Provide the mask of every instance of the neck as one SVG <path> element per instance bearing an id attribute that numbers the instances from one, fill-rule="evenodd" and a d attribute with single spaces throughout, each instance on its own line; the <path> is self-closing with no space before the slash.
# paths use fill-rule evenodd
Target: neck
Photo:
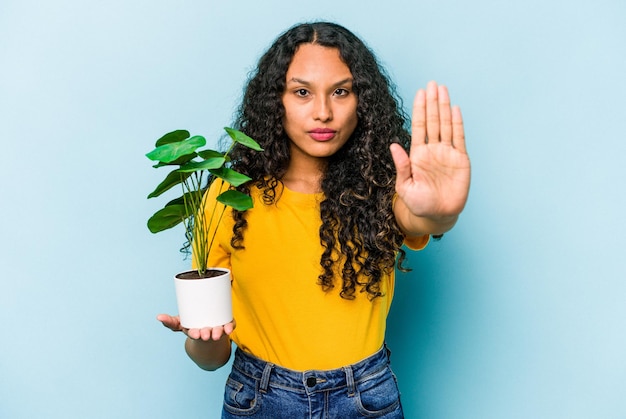
<path id="1" fill-rule="evenodd" d="M 290 165 L 282 179 L 283 184 L 289 189 L 296 192 L 305 193 L 317 193 L 321 192 L 321 181 L 325 165 L 322 161 L 318 162 L 306 164 Z"/>

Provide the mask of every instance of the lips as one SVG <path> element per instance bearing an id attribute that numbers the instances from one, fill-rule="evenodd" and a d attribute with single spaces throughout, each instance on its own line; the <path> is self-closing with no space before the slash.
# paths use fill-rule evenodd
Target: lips
<path id="1" fill-rule="evenodd" d="M 308 132 L 311 137 L 312 138 L 317 141 L 326 141 L 330 140 L 336 135 L 336 131 L 331 129 L 325 128 L 320 128 L 316 129 L 313 129 Z"/>

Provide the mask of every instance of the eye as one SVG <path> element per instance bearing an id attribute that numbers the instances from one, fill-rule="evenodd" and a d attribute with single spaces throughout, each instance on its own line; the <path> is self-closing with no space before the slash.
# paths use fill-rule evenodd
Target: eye
<path id="1" fill-rule="evenodd" d="M 299 89 L 295 91 L 295 94 L 300 97 L 304 97 L 308 96 L 309 93 L 308 90 L 304 89 Z"/>
<path id="2" fill-rule="evenodd" d="M 345 96 L 349 95 L 350 91 L 344 88 L 339 88 L 334 91 L 335 96 Z"/>

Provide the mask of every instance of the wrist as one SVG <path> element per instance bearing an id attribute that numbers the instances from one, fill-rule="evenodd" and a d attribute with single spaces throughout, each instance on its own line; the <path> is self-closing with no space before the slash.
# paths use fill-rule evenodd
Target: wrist
<path id="1" fill-rule="evenodd" d="M 404 234 L 408 237 L 414 237 L 428 235 L 439 235 L 447 232 L 455 225 L 458 219 L 458 214 L 450 215 L 415 215 L 401 200 L 394 207 L 394 211 L 398 225 Z"/>
<path id="2" fill-rule="evenodd" d="M 185 342 L 185 350 L 188 356 L 202 369 L 210 371 L 216 370 L 228 362 L 231 352 L 230 339 L 228 335 L 224 334 L 217 340 L 208 339 L 210 340 L 195 339 L 188 337 Z"/>
<path id="3" fill-rule="evenodd" d="M 453 215 L 451 216 L 443 216 L 429 217 L 425 217 L 428 223 L 431 227 L 430 233 L 435 235 L 444 233 L 450 230 L 456 223 L 458 219 L 458 215 Z"/>

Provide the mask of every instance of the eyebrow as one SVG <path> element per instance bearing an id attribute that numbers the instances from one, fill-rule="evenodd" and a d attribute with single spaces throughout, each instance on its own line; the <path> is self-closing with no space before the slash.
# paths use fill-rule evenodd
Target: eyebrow
<path id="1" fill-rule="evenodd" d="M 290 78 L 292 79 L 287 80 L 287 83 L 294 83 L 298 84 L 307 85 L 307 86 L 311 85 L 311 82 L 301 79 L 294 77 Z M 347 78 L 342 80 L 341 80 L 333 84 L 333 86 L 340 86 L 348 83 L 352 83 L 353 82 L 353 78 Z"/>

